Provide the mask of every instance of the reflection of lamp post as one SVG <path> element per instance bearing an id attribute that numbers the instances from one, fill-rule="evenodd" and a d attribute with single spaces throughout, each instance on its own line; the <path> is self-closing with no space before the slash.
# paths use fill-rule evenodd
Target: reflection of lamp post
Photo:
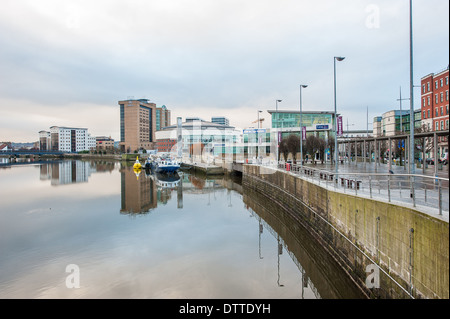
<path id="1" fill-rule="evenodd" d="M 261 218 L 259 218 L 259 258 L 262 259 L 264 258 L 261 255 L 261 235 L 263 232 L 263 225 L 261 223 Z"/>
<path id="2" fill-rule="evenodd" d="M 279 153 L 279 147 L 278 130 L 278 126 L 276 132 L 277 136 L 276 137 L 277 144 L 276 145 L 276 161 L 278 167 Z M 280 102 L 283 100 L 276 100 L 276 124 L 278 121 L 278 102 Z"/>
<path id="3" fill-rule="evenodd" d="M 303 153 L 302 149 L 303 139 L 303 131 L 302 112 L 302 88 L 307 88 L 307 85 L 300 85 L 300 151 L 301 159 L 300 164 L 302 168 L 303 164 Z"/>
<path id="4" fill-rule="evenodd" d="M 278 278 L 277 282 L 279 287 L 284 287 L 284 285 L 280 284 L 280 256 L 282 253 L 282 244 L 280 243 L 279 234 L 278 237 L 278 254 L 277 252 L 278 258 Z"/>
<path id="5" fill-rule="evenodd" d="M 344 61 L 345 57 L 334 57 L 334 110 L 335 130 L 335 169 L 336 181 L 338 177 L 338 156 L 337 129 L 337 115 L 336 96 L 336 60 L 340 62 L 340 61 Z"/>

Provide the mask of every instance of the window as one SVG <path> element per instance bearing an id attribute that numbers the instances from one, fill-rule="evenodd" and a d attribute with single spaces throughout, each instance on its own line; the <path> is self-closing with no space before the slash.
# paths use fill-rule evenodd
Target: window
<path id="1" fill-rule="evenodd" d="M 448 129 L 449 125 L 448 127 L 449 123 L 449 120 L 446 120 L 446 125 L 445 129 Z"/>
<path id="2" fill-rule="evenodd" d="M 423 99 L 423 105 L 425 108 L 426 105 L 426 101 L 424 97 Z"/>
<path id="3" fill-rule="evenodd" d="M 444 94 L 442 93 L 439 95 L 441 96 L 440 101 L 443 102 L 444 100 Z"/>
<path id="4" fill-rule="evenodd" d="M 435 123 L 435 129 L 436 131 L 439 130 L 439 123 L 437 120 Z"/>
<path id="5" fill-rule="evenodd" d="M 427 112 L 423 111 L 423 118 L 426 119 L 426 113 Z"/>
<path id="6" fill-rule="evenodd" d="M 441 107 L 440 110 L 440 115 L 443 116 L 444 115 L 443 112 L 443 107 Z"/>
<path id="7" fill-rule="evenodd" d="M 428 110 L 427 113 L 427 118 L 430 118 L 430 110 Z"/>
<path id="8" fill-rule="evenodd" d="M 437 93 L 435 96 L 435 103 L 439 103 L 439 98 Z"/>
<path id="9" fill-rule="evenodd" d="M 441 79 L 440 82 L 440 86 L 443 87 L 443 79 Z"/>
<path id="10" fill-rule="evenodd" d="M 428 106 L 430 106 L 430 97 L 428 97 Z"/>
<path id="11" fill-rule="evenodd" d="M 446 91 L 446 101 L 450 100 L 449 99 L 449 91 Z"/>
<path id="12" fill-rule="evenodd" d="M 427 91 L 430 91 L 430 84 L 428 81 L 427 86 Z"/>
<path id="13" fill-rule="evenodd" d="M 441 130 L 444 130 L 444 121 L 441 121 Z"/>
<path id="14" fill-rule="evenodd" d="M 435 81 L 435 87 L 437 90 L 438 86 L 438 81 Z"/>
<path id="15" fill-rule="evenodd" d="M 426 88 L 424 83 L 423 88 L 423 93 L 425 93 L 426 92 Z"/>
<path id="16" fill-rule="evenodd" d="M 439 116 L 438 112 L 438 108 L 435 108 L 435 117 L 438 117 Z"/>

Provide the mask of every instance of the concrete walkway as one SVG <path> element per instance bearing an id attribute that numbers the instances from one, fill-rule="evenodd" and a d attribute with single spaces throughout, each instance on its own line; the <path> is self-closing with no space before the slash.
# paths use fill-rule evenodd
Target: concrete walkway
<path id="1" fill-rule="evenodd" d="M 338 168 L 339 177 L 344 177 L 361 181 L 359 188 L 346 186 L 332 181 L 325 181 L 319 178 L 319 173 L 315 171 L 314 175 L 308 175 L 303 172 L 290 172 L 293 174 L 299 175 L 311 182 L 315 183 L 332 190 L 353 195 L 380 200 L 384 202 L 389 202 L 407 207 L 412 207 L 419 211 L 448 222 L 449 220 L 449 195 L 448 166 L 443 166 L 443 170 L 438 170 L 438 177 L 443 179 L 438 180 L 434 178 L 434 167 L 430 166 L 426 169 L 424 176 L 422 168 L 416 168 L 413 184 L 409 176 L 402 176 L 408 174 L 408 169 L 398 166 L 390 167 L 394 174 L 389 173 L 389 166 L 385 164 L 363 163 L 354 163 L 340 164 Z M 314 165 L 309 163 L 303 166 L 315 170 L 322 170 L 334 174 L 335 170 L 334 165 L 324 164 L 318 164 Z M 441 206 L 441 211 L 439 208 L 439 202 Z"/>

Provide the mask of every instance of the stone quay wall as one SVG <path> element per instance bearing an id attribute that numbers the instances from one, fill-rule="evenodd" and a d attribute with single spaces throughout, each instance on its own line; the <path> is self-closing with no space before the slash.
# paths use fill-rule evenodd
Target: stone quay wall
<path id="1" fill-rule="evenodd" d="M 334 191 L 315 184 L 291 173 L 254 165 L 244 165 L 243 174 L 243 186 L 259 192 L 291 213 L 327 250 L 359 287 L 371 298 L 412 298 L 449 299 L 449 226 L 448 222 L 420 212 L 412 208 Z M 377 265 L 378 272 L 374 271 L 373 265 Z"/>

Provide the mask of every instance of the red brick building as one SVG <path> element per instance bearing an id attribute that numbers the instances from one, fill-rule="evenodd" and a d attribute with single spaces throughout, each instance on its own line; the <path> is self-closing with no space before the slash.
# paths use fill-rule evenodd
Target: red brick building
<path id="1" fill-rule="evenodd" d="M 177 140 L 176 139 L 166 138 L 162 138 L 164 139 L 160 139 L 156 140 L 156 148 L 158 152 L 171 152 L 173 147 L 177 144 Z"/>
<path id="2" fill-rule="evenodd" d="M 426 76 L 421 79 L 421 98 L 422 124 L 426 126 L 431 131 L 441 131 L 449 129 L 449 69 L 447 66 L 447 69 L 436 74 L 432 73 Z M 448 137 L 441 137 L 439 140 L 439 145 L 438 152 L 442 155 L 448 152 Z"/>

